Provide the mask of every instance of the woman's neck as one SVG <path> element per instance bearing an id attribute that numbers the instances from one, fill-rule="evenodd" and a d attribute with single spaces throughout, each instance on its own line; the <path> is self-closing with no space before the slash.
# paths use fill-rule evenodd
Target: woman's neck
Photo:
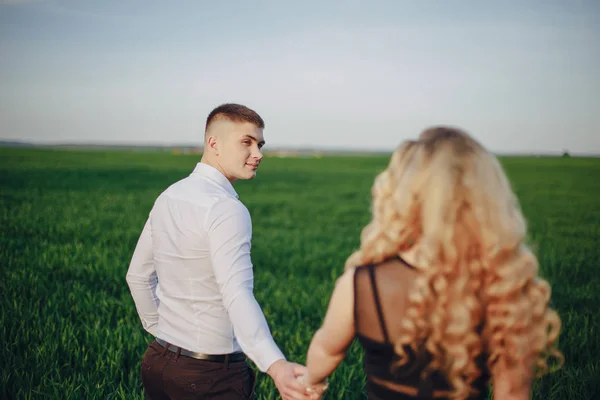
<path id="1" fill-rule="evenodd" d="M 399 252 L 398 254 L 404 261 L 410 265 L 414 266 L 418 265 L 418 260 L 417 256 L 418 252 L 418 246 L 415 245 L 408 250 Z"/>

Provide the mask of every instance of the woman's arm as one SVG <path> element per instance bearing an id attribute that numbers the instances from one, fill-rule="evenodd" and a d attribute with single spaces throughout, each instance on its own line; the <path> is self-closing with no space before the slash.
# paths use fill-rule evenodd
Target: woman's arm
<path id="1" fill-rule="evenodd" d="M 523 361 L 516 366 L 510 368 L 502 364 L 495 367 L 492 375 L 493 389 L 493 399 L 521 400 L 527 400 L 531 399 L 531 392 L 534 372 L 532 360 L 530 357 L 527 361 Z"/>
<path id="2" fill-rule="evenodd" d="M 354 298 L 353 287 L 354 269 L 345 272 L 337 281 L 322 325 L 313 337 L 308 350 L 306 367 L 308 371 L 304 380 L 306 384 L 313 385 L 321 382 L 327 378 L 337 367 L 344 358 L 346 351 L 352 342 L 355 334 L 354 323 Z"/>

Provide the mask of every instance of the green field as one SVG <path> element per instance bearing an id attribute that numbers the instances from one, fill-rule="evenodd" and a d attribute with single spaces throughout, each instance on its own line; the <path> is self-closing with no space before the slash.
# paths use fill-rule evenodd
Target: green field
<path id="1" fill-rule="evenodd" d="M 0 398 L 15 399 L 143 399 L 139 370 L 140 359 L 151 337 L 143 331 L 125 281 L 126 270 L 138 236 L 156 196 L 170 184 L 190 173 L 199 159 L 198 155 L 175 155 L 168 153 L 64 151 L 41 149 L 0 149 L 0 327 Z M 324 314 L 335 279 L 341 274 L 346 257 L 358 246 L 360 230 L 369 220 L 370 187 L 376 174 L 386 166 L 387 157 L 328 157 L 316 158 L 265 158 L 255 181 L 237 183 L 236 189 L 252 214 L 254 230 L 252 257 L 255 267 L 255 294 L 269 321 L 274 337 L 290 360 L 304 363 L 307 347 Z M 566 357 L 565 368 L 535 383 L 534 399 L 600 399 L 600 262 L 600 159 L 564 158 L 505 158 L 501 159 L 521 201 L 544 275 L 553 286 L 553 302 L 564 322 L 559 344 Z M 365 399 L 361 352 L 355 342 L 346 359 L 333 375 L 326 399 Z M 261 373 L 257 390 L 260 399 L 279 398 L 269 378 Z"/>

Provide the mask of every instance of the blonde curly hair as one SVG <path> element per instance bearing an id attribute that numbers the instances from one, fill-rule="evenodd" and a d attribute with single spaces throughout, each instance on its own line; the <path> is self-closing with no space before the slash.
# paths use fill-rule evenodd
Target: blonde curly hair
<path id="1" fill-rule="evenodd" d="M 362 231 L 360 248 L 346 260 L 346 269 L 369 263 L 378 263 L 414 248 L 418 277 L 409 296 L 409 305 L 402 326 L 402 334 L 395 342 L 395 350 L 400 356 L 406 356 L 404 345 L 416 350 L 421 343 L 433 358 L 422 377 L 435 369 L 445 373 L 454 390 L 453 397 L 465 398 L 474 393 L 471 385 L 482 373 L 476 365 L 476 358 L 482 353 L 486 354 L 489 371 L 521 365 L 536 366 L 538 377 L 549 371 L 549 357 L 555 357 L 560 367 L 564 361 L 562 353 L 555 347 L 561 328 L 561 321 L 557 313 L 549 307 L 551 290 L 548 282 L 538 276 L 538 261 L 526 243 L 526 226 L 518 200 L 498 160 L 466 132 L 451 127 L 434 127 L 424 131 L 416 141 L 405 141 L 394 153 L 387 168 L 377 176 L 372 189 L 372 220 Z M 522 385 L 532 380 L 524 373 Z M 406 357 L 402 357 L 397 366 L 406 363 Z"/>

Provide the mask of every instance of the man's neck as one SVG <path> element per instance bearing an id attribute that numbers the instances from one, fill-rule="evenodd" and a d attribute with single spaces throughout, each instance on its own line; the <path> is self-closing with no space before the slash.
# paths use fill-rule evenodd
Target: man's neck
<path id="1" fill-rule="evenodd" d="M 200 161 L 202 163 L 210 166 L 218 170 L 232 185 L 235 183 L 236 179 L 230 179 L 225 173 L 223 169 L 220 165 L 217 160 L 213 160 L 203 156 Z"/>

